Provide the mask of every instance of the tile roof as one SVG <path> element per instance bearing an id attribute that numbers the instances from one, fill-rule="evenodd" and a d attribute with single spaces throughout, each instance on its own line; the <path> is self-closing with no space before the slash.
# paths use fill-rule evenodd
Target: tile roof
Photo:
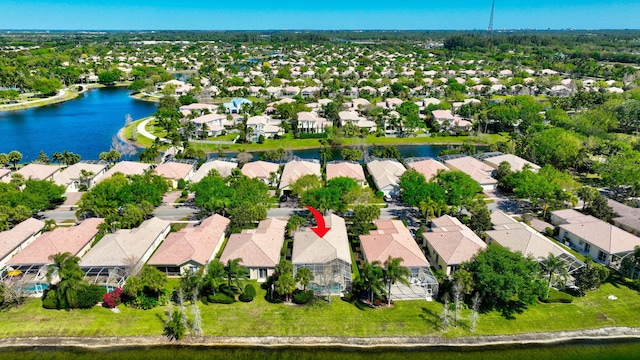
<path id="1" fill-rule="evenodd" d="M 260 267 L 274 268 L 280 259 L 280 254 L 284 240 L 285 231 L 287 222 L 286 220 L 271 218 L 266 220 L 261 221 L 257 229 L 244 230 L 239 234 L 232 234 L 228 240 L 224 250 L 220 258 L 221 262 L 225 263 L 229 260 L 238 258 L 242 259 L 242 265 L 253 268 Z"/>
<path id="2" fill-rule="evenodd" d="M 357 181 L 364 181 L 365 179 L 364 171 L 361 165 L 359 163 L 345 162 L 331 163 L 326 165 L 326 177 L 327 181 L 337 177 L 348 177 L 356 180 Z"/>
<path id="3" fill-rule="evenodd" d="M 294 160 L 286 164 L 282 173 L 279 188 L 283 189 L 287 187 L 301 177 L 305 175 L 314 175 L 321 176 L 320 169 L 320 164 L 316 162 L 309 161 L 303 160 Z"/>
<path id="4" fill-rule="evenodd" d="M 401 163 L 394 159 L 386 159 L 382 160 L 374 160 L 367 163 L 366 166 L 368 171 L 371 175 L 378 189 L 384 188 L 390 185 L 398 186 L 400 177 L 406 170 Z"/>
<path id="5" fill-rule="evenodd" d="M 247 163 L 243 166 L 241 170 L 243 174 L 251 178 L 268 179 L 272 172 L 277 173 L 279 165 L 274 163 L 263 161 L 256 161 Z"/>
<path id="6" fill-rule="evenodd" d="M 218 246 L 228 225 L 230 220 L 220 215 L 216 214 L 203 220 L 198 226 L 192 227 L 188 227 L 176 232 L 170 233 L 165 240 L 148 261 L 148 265 L 172 265 L 181 266 L 189 261 L 193 261 L 203 266 L 216 254 L 212 254 Z"/>
<path id="7" fill-rule="evenodd" d="M 433 159 L 425 159 L 427 160 L 416 161 L 407 163 L 407 166 L 414 169 L 425 176 L 425 179 L 428 181 L 437 175 L 438 170 L 442 170 L 446 171 L 449 170 L 445 165 L 438 161 Z"/>
<path id="8" fill-rule="evenodd" d="M 141 175 L 153 165 L 144 163 L 127 161 L 121 161 L 116 164 L 110 169 L 107 171 L 103 177 L 98 180 L 100 181 L 110 177 L 119 172 L 125 175 Z"/>
<path id="9" fill-rule="evenodd" d="M 562 224 L 558 227 L 577 236 L 589 243 L 605 251 L 610 254 L 622 253 L 624 252 L 633 251 L 635 246 L 640 246 L 640 238 L 615 226 L 600 220 L 590 222 Z"/>
<path id="10" fill-rule="evenodd" d="M 402 266 L 409 267 L 429 267 L 430 265 L 423 253 L 408 229 L 404 225 L 400 220 L 377 220 L 373 222 L 377 228 L 366 235 L 361 235 L 360 238 L 362 249 L 368 262 L 379 261 L 383 263 L 387 260 L 389 256 L 403 259 Z"/>
<path id="11" fill-rule="evenodd" d="M 19 169 L 17 172 L 24 176 L 25 179 L 44 180 L 50 178 L 55 173 L 60 170 L 60 166 L 31 163 Z"/>
<path id="12" fill-rule="evenodd" d="M 11 230 L 0 232 L 0 259 L 2 259 L 12 252 L 15 249 L 32 236 L 38 233 L 43 228 L 45 224 L 43 221 L 33 218 L 29 218 L 13 227 Z"/>
<path id="13" fill-rule="evenodd" d="M 7 264 L 16 265 L 41 264 L 50 263 L 49 257 L 58 253 L 63 253 L 67 252 L 77 256 L 83 254 L 78 254 L 97 234 L 98 230 L 98 226 L 105 219 L 99 218 L 88 218 L 78 225 L 67 227 L 60 227 L 56 228 L 52 231 L 44 233 L 35 240 L 11 259 Z"/>
<path id="14" fill-rule="evenodd" d="M 143 222 L 138 228 L 132 229 L 121 229 L 114 233 L 105 235 L 80 261 L 80 267 L 126 267 L 130 266 L 134 263 L 137 264 L 145 253 L 151 247 L 158 236 L 169 229 L 170 223 L 166 221 L 155 217 Z"/>
<path id="15" fill-rule="evenodd" d="M 455 219 L 446 215 L 442 217 L 434 220 L 434 222 L 445 226 L 439 226 L 436 228 L 432 228 L 433 232 L 424 232 L 423 236 L 443 260 L 448 265 L 460 264 L 471 259 L 480 250 L 486 248 L 486 244 L 470 229 Z"/>
<path id="16" fill-rule="evenodd" d="M 296 232 L 294 235 L 292 258 L 292 264 L 323 264 L 335 259 L 339 259 L 351 264 L 351 255 L 345 222 L 343 218 L 333 214 L 325 217 L 326 226 L 332 229 L 322 238 L 318 237 L 312 230 L 306 229 Z"/>
<path id="17" fill-rule="evenodd" d="M 499 167 L 500 163 L 505 162 L 509 163 L 512 171 L 522 171 L 526 163 L 531 166 L 532 171 L 536 171 L 540 169 L 540 166 L 537 165 L 522 158 L 512 154 L 504 154 L 497 156 L 488 158 L 484 160 L 484 163 L 496 169 Z"/>
<path id="18" fill-rule="evenodd" d="M 205 163 L 201 165 L 192 177 L 191 180 L 193 183 L 197 183 L 207 176 L 212 169 L 216 169 L 222 177 L 226 177 L 230 176 L 233 169 L 238 167 L 238 163 L 229 161 L 217 160 L 213 160 Z"/>
<path id="19" fill-rule="evenodd" d="M 514 252 L 520 252 L 525 256 L 530 256 L 535 259 L 540 259 L 547 258 L 550 252 L 558 257 L 566 251 L 536 231 L 528 227 L 521 227 L 512 229 L 490 230 L 485 232 L 491 239 L 500 245 Z"/>
<path id="20" fill-rule="evenodd" d="M 96 164 L 84 163 L 80 162 L 66 168 L 61 171 L 57 172 L 53 175 L 53 181 L 58 185 L 67 186 L 76 180 L 80 179 L 82 170 L 92 172 L 95 176 L 105 170 L 107 166 L 106 164 Z"/>
<path id="21" fill-rule="evenodd" d="M 498 181 L 490 176 L 494 169 L 490 166 L 470 156 L 466 156 L 453 159 L 446 160 L 445 163 L 450 169 L 462 171 L 467 174 L 480 184 L 496 184 Z"/>
<path id="22" fill-rule="evenodd" d="M 178 179 L 185 179 L 194 168 L 193 164 L 189 164 L 174 162 L 166 162 L 159 165 L 154 169 L 156 173 L 164 178 L 169 179 L 177 180 Z"/>

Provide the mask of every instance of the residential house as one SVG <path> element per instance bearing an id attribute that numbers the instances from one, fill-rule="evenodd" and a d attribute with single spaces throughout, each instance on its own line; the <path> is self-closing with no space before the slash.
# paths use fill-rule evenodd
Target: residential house
<path id="1" fill-rule="evenodd" d="M 53 178 L 54 183 L 65 187 L 67 192 L 76 192 L 80 190 L 81 186 L 83 186 L 87 189 L 91 188 L 107 171 L 107 164 L 98 162 L 94 163 L 86 162 L 79 162 L 64 169 L 58 172 L 54 173 Z"/>
<path id="2" fill-rule="evenodd" d="M 435 110 L 431 112 L 433 119 L 439 126 L 441 131 L 447 130 L 451 130 L 470 131 L 472 127 L 472 123 L 456 115 L 454 115 L 448 110 Z"/>
<path id="3" fill-rule="evenodd" d="M 371 175 L 375 185 L 378 190 L 384 193 L 384 196 L 396 197 L 400 195 L 399 181 L 400 177 L 406 170 L 401 163 L 394 159 L 374 159 L 366 163 L 366 167 L 369 174 Z"/>
<path id="4" fill-rule="evenodd" d="M 88 218 L 78 225 L 67 227 L 58 227 L 39 236 L 9 260 L 7 264 L 16 269 L 24 269 L 36 267 L 41 267 L 52 262 L 50 257 L 56 254 L 67 252 L 74 256 L 82 257 L 87 252 L 98 233 L 98 227 L 104 220 L 100 218 Z"/>
<path id="5" fill-rule="evenodd" d="M 332 122 L 331 122 L 324 118 L 318 116 L 317 112 L 298 112 L 298 128 L 301 132 L 308 133 L 324 133 L 326 128 L 329 126 L 332 126 Z"/>
<path id="6" fill-rule="evenodd" d="M 0 168 L 0 182 L 9 183 L 11 179 L 11 175 L 12 173 L 10 169 L 4 168 Z"/>
<path id="7" fill-rule="evenodd" d="M 451 276 L 459 268 L 462 263 L 469 261 L 482 249 L 486 249 L 486 244 L 470 229 L 456 218 L 447 215 L 432 220 L 431 231 L 423 232 L 423 246 L 426 250 L 426 254 L 429 261 L 434 267 L 443 271 L 447 276 Z"/>
<path id="8" fill-rule="evenodd" d="M 111 177 L 116 173 L 121 173 L 126 176 L 133 175 L 143 175 L 147 171 L 153 168 L 153 165 L 151 164 L 136 162 L 127 161 L 123 161 L 117 163 L 110 169 L 99 179 L 96 180 L 96 183 L 104 180 Z"/>
<path id="9" fill-rule="evenodd" d="M 231 175 L 233 170 L 238 167 L 238 163 L 230 159 L 211 159 L 200 166 L 193 176 L 191 178 L 192 183 L 198 183 L 205 177 L 213 170 L 215 170 L 223 177 L 227 177 Z"/>
<path id="10" fill-rule="evenodd" d="M 226 263 L 230 260 L 238 258 L 242 259 L 241 264 L 249 269 L 249 278 L 262 282 L 266 281 L 274 272 L 276 266 L 280 260 L 280 255 L 283 244 L 287 221 L 270 217 L 269 219 L 261 221 L 256 229 L 245 229 L 239 234 L 232 234 L 229 238 L 223 252 L 220 257 L 221 263 Z"/>
<path id="11" fill-rule="evenodd" d="M 463 172 L 470 176 L 471 178 L 479 183 L 483 190 L 492 190 L 496 188 L 498 181 L 490 176 L 494 172 L 494 168 L 470 156 L 462 156 L 458 157 L 446 157 L 445 165 L 451 169 Z"/>
<path id="12" fill-rule="evenodd" d="M 408 167 L 413 169 L 425 176 L 426 181 L 430 181 L 432 179 L 437 175 L 439 171 L 448 171 L 449 169 L 445 165 L 438 161 L 430 158 L 408 158 L 404 160 Z"/>
<path id="13" fill-rule="evenodd" d="M 106 269 L 122 269 L 126 270 L 131 274 L 136 274 L 150 257 L 164 239 L 169 234 L 171 222 L 154 217 L 143 222 L 138 228 L 132 229 L 122 229 L 104 236 L 86 255 L 82 257 L 79 265 L 89 276 L 101 273 Z"/>
<path id="14" fill-rule="evenodd" d="M 233 124 L 227 120 L 227 115 L 223 114 L 206 114 L 190 120 L 195 125 L 197 133 L 201 136 L 220 136 L 225 129 L 226 126 L 230 126 Z"/>
<path id="15" fill-rule="evenodd" d="M 253 103 L 249 100 L 244 98 L 233 98 L 230 102 L 224 103 L 223 104 L 224 108 L 225 106 L 226 113 L 231 114 L 236 113 L 236 114 L 240 113 L 241 110 L 243 106 L 248 104 L 249 105 Z"/>
<path id="16" fill-rule="evenodd" d="M 251 178 L 258 178 L 266 184 L 270 186 L 274 186 L 277 185 L 278 179 L 278 173 L 279 165 L 274 163 L 263 161 L 256 161 L 247 163 L 243 166 L 241 170 L 243 174 Z"/>
<path id="17" fill-rule="evenodd" d="M 358 115 L 355 111 L 340 111 L 338 115 L 342 126 L 346 126 L 348 124 L 353 124 L 359 128 L 368 130 L 370 132 L 376 130 L 376 123 Z"/>
<path id="18" fill-rule="evenodd" d="M 391 295 L 397 299 L 404 299 L 429 298 L 437 294 L 438 282 L 430 271 L 430 265 L 408 228 L 399 220 L 377 220 L 373 222 L 377 230 L 371 230 L 369 234 L 359 235 L 364 261 L 371 263 L 378 260 L 383 265 L 389 257 L 402 259 L 401 266 L 408 268 L 411 272 L 409 291 L 399 284 L 392 286 Z"/>
<path id="19" fill-rule="evenodd" d="M 608 204 L 618 216 L 612 219 L 613 223 L 617 226 L 637 236 L 640 235 L 640 209 L 636 208 L 623 204 L 611 199 L 608 199 Z"/>
<path id="20" fill-rule="evenodd" d="M 52 180 L 54 174 L 60 170 L 60 167 L 55 165 L 47 165 L 35 163 L 30 163 L 16 171 L 23 176 L 25 180 L 31 179 L 36 180 Z"/>
<path id="21" fill-rule="evenodd" d="M 191 226 L 169 234 L 164 241 L 149 260 L 148 264 L 156 267 L 163 272 L 170 276 L 180 276 L 189 272 L 195 272 L 204 267 L 206 271 L 206 266 L 218 253 L 224 241 L 225 236 L 225 232 L 230 220 L 220 215 L 216 214 L 202 220 L 197 226 Z"/>
<path id="22" fill-rule="evenodd" d="M 547 238 L 534 229 L 525 224 L 518 221 L 498 210 L 492 212 L 491 217 L 491 221 L 493 225 L 493 230 L 485 231 L 487 243 L 490 244 L 495 243 L 512 251 L 519 252 L 524 256 L 528 256 L 540 262 L 544 261 L 551 254 L 564 260 L 569 264 L 569 271 L 572 272 L 584 264 L 575 258 L 572 254 L 562 248 L 553 241 Z"/>
<path id="23" fill-rule="evenodd" d="M 337 161 L 335 162 L 329 162 L 326 166 L 326 180 L 328 181 L 334 178 L 341 177 L 346 177 L 354 179 L 362 188 L 366 185 L 366 180 L 363 168 L 361 164 L 356 162 L 342 161 Z"/>
<path id="24" fill-rule="evenodd" d="M 298 159 L 288 162 L 284 167 L 280 181 L 279 187 L 282 192 L 286 194 L 290 192 L 289 186 L 302 176 L 309 175 L 315 175 L 321 178 L 321 171 L 319 162 L 315 161 Z"/>
<path id="25" fill-rule="evenodd" d="M 325 225 L 330 229 L 322 238 L 310 229 L 298 230 L 294 235 L 292 255 L 292 263 L 294 267 L 294 276 L 300 268 L 309 268 L 314 276 L 314 280 L 306 288 L 313 290 L 318 295 L 342 294 L 351 290 L 352 283 L 351 270 L 351 252 L 345 223 L 343 218 L 333 214 L 325 217 Z"/>
<path id="26" fill-rule="evenodd" d="M 262 116 L 253 116 L 248 118 L 246 124 L 247 128 L 253 129 L 253 131 L 250 135 L 251 141 L 258 142 L 261 135 L 265 138 L 272 138 L 278 135 L 283 135 L 285 130 L 280 126 L 282 121 L 278 119 L 273 119 L 270 117 L 260 115 Z"/>
<path id="27" fill-rule="evenodd" d="M 560 220 L 558 239 L 582 254 L 590 256 L 595 260 L 606 265 L 610 265 L 616 267 L 620 265 L 620 259 L 633 251 L 636 246 L 640 246 L 640 237 L 634 235 L 615 226 L 594 217 L 584 215 L 580 216 L 578 211 L 570 210 L 578 214 L 571 213 L 569 210 L 562 210 L 563 214 L 556 211 L 552 212 L 552 216 Z"/>
<path id="28" fill-rule="evenodd" d="M 44 221 L 33 218 L 30 218 L 16 225 L 11 229 L 6 231 L 0 232 L 0 269 L 15 255 L 34 241 L 41 233 L 41 231 L 45 225 Z"/>
<path id="29" fill-rule="evenodd" d="M 512 154 L 492 153 L 488 154 L 495 154 L 495 156 L 485 156 L 480 159 L 485 163 L 495 169 L 498 169 L 499 165 L 503 162 L 507 162 L 509 164 L 512 171 L 522 171 L 525 167 L 527 167 L 534 172 L 537 172 L 541 167 L 520 157 Z"/>
<path id="30" fill-rule="evenodd" d="M 170 161 L 158 165 L 155 169 L 156 174 L 168 180 L 172 188 L 177 188 L 180 179 L 187 181 L 191 180 L 194 173 L 194 163 L 190 163 L 174 162 Z"/>

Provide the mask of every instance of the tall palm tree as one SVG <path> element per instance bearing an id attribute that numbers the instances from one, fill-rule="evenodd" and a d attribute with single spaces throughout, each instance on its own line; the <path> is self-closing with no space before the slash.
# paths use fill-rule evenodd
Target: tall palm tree
<path id="1" fill-rule="evenodd" d="M 213 292 L 213 295 L 215 295 L 219 281 L 223 279 L 225 275 L 225 269 L 224 265 L 219 261 L 213 261 L 208 264 L 207 268 L 207 272 L 204 278 L 205 285 L 211 288 Z"/>
<path id="2" fill-rule="evenodd" d="M 566 261 L 556 256 L 549 252 L 549 256 L 542 261 L 542 264 L 545 268 L 545 272 L 549 275 L 548 290 L 552 284 L 556 280 L 562 280 L 569 276 Z"/>
<path id="3" fill-rule="evenodd" d="M 404 259 L 400 258 L 394 258 L 389 256 L 387 260 L 385 261 L 383 275 L 384 273 L 384 279 L 387 285 L 387 289 L 388 305 L 392 304 L 391 303 L 391 285 L 394 283 L 399 282 L 409 286 L 409 278 L 411 277 L 411 273 L 409 269 L 400 265 Z"/>

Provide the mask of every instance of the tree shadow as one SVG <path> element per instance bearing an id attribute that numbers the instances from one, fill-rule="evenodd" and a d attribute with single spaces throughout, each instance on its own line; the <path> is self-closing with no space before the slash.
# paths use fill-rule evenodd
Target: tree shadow
<path id="1" fill-rule="evenodd" d="M 432 310 L 424 307 L 421 308 L 421 314 L 420 312 L 419 317 L 427 323 L 431 323 L 433 326 L 433 330 L 436 331 L 441 331 L 442 329 L 442 321 L 440 315 L 441 314 L 438 314 Z"/>
<path id="2" fill-rule="evenodd" d="M 515 314 L 521 314 L 528 308 L 525 302 L 519 301 L 509 301 L 497 309 L 503 317 L 509 320 L 516 320 Z"/>

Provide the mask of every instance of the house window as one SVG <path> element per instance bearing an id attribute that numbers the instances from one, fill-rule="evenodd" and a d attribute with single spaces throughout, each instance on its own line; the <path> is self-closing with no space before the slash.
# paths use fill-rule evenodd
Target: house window
<path id="1" fill-rule="evenodd" d="M 267 276 L 267 269 L 265 268 L 262 268 L 258 269 L 258 278 L 261 279 L 265 279 Z"/>
<path id="2" fill-rule="evenodd" d="M 589 243 L 585 243 L 584 250 L 585 252 L 589 252 L 590 250 L 590 245 Z"/>
<path id="3" fill-rule="evenodd" d="M 602 251 L 600 251 L 599 250 L 597 259 L 601 262 L 606 263 L 608 256 L 607 254 Z"/>

